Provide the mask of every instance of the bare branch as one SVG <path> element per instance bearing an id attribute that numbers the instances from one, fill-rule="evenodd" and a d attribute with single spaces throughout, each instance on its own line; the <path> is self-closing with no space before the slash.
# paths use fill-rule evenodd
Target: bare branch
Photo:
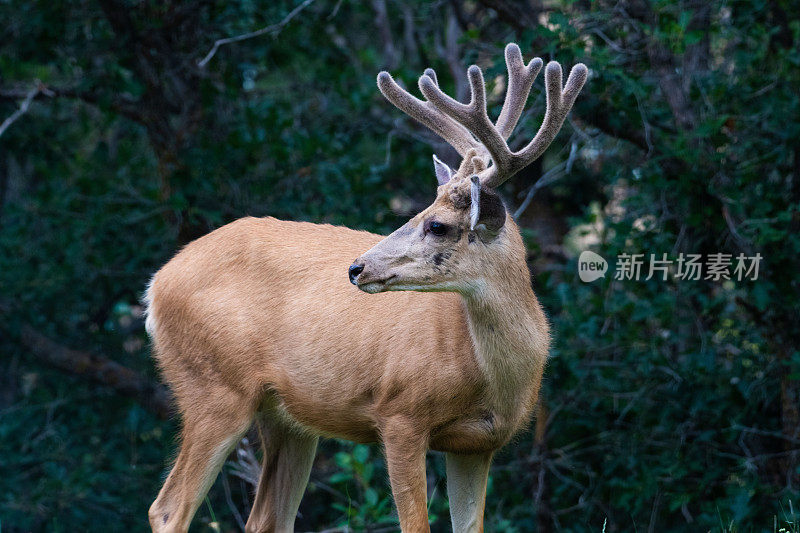
<path id="1" fill-rule="evenodd" d="M 245 522 L 242 517 L 241 514 L 233 501 L 228 476 L 223 471 L 221 478 L 226 502 L 239 527 L 240 531 L 245 531 Z"/>
<path id="2" fill-rule="evenodd" d="M 227 463 L 230 473 L 246 482 L 255 489 L 258 485 L 262 469 L 259 461 L 248 438 L 244 436 L 239 443 L 235 451 L 235 460 Z"/>
<path id="3" fill-rule="evenodd" d="M 145 121 L 139 102 L 125 95 L 120 95 L 112 99 L 106 105 L 106 99 L 102 98 L 100 94 L 92 91 L 80 90 L 70 87 L 54 87 L 37 82 L 38 91 L 34 95 L 32 99 L 37 100 L 60 97 L 77 99 L 89 104 L 101 107 L 101 102 L 115 112 L 143 125 Z M 16 100 L 22 98 L 26 98 L 29 93 L 21 89 L 15 88 L 0 88 L 0 100 Z"/>
<path id="4" fill-rule="evenodd" d="M 541 176 L 529 189 L 523 201 L 513 214 L 513 217 L 516 221 L 528 207 L 537 191 L 540 189 L 553 183 L 562 177 L 565 173 L 567 162 L 560 162 Z"/>
<path id="5" fill-rule="evenodd" d="M 462 33 L 459 27 L 454 8 L 451 6 L 445 9 L 447 19 L 443 35 L 436 33 L 435 39 L 437 54 L 445 59 L 455 82 L 455 94 L 457 100 L 462 101 L 469 95 L 469 85 L 465 70 L 463 67 L 461 47 L 459 43 Z M 444 38 L 444 43 L 440 42 L 442 37 Z"/>
<path id="6" fill-rule="evenodd" d="M 203 59 L 198 62 L 198 67 L 204 68 L 217 52 L 220 46 L 245 40 L 261 36 L 267 34 L 277 34 L 297 15 L 315 0 L 305 0 L 296 7 L 279 22 L 252 32 L 217 40 L 211 49 Z"/>
<path id="7" fill-rule="evenodd" d="M 381 37 L 383 48 L 383 60 L 385 69 L 392 70 L 396 68 L 399 62 L 399 55 L 394 43 L 389 18 L 388 11 L 385 0 L 373 0 L 373 9 L 375 12 L 375 24 L 379 31 Z"/>
<path id="8" fill-rule="evenodd" d="M 18 109 L 7 118 L 3 122 L 0 126 L 0 136 L 2 136 L 7 129 L 18 119 L 27 112 L 31 103 L 40 92 L 42 89 L 42 85 L 40 81 L 36 80 L 34 87 L 28 91 Z"/>
<path id="9" fill-rule="evenodd" d="M 331 20 L 336 17 L 341 6 L 343 2 L 343 0 L 338 0 L 333 9 L 329 15 L 326 20 Z"/>
<path id="10" fill-rule="evenodd" d="M 661 90 L 672 112 L 676 126 L 680 131 L 689 131 L 693 130 L 697 122 L 688 94 L 685 90 L 681 80 L 676 73 L 675 58 L 664 44 L 653 39 L 647 46 L 647 50 L 651 66 L 656 73 Z"/>
<path id="11" fill-rule="evenodd" d="M 110 387 L 120 394 L 133 398 L 164 420 L 172 414 L 172 404 L 171 395 L 167 389 L 159 383 L 152 381 L 146 377 L 105 357 L 64 347 L 25 324 L 21 329 L 21 342 L 37 358 L 55 367 L 76 375 L 84 376 L 94 381 Z"/>
<path id="12" fill-rule="evenodd" d="M 414 18 L 415 11 L 413 6 L 409 5 L 408 3 L 402 2 L 399 8 L 402 10 L 403 22 L 403 36 L 405 52 L 406 56 L 412 58 L 416 58 L 419 53 L 415 34 L 416 30 L 416 24 Z"/>

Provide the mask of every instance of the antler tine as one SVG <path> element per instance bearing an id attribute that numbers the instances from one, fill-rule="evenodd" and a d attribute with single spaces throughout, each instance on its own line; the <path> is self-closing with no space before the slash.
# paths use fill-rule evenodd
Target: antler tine
<path id="1" fill-rule="evenodd" d="M 523 110 L 534 81 L 542 67 L 543 61 L 538 57 L 531 60 L 528 65 L 525 65 L 519 46 L 514 43 L 509 43 L 505 50 L 505 55 L 508 73 L 508 84 L 505 100 L 500 114 L 496 123 L 496 127 L 504 139 L 508 140 L 516 125 Z"/>
<path id="2" fill-rule="evenodd" d="M 379 89 L 386 99 L 402 111 L 433 131 L 451 145 L 463 158 L 470 149 L 481 149 L 479 144 L 465 127 L 444 114 L 433 106 L 430 102 L 425 102 L 415 97 L 397 84 L 388 72 L 382 70 L 377 77 L 377 82 Z M 422 78 L 430 79 L 432 84 L 438 87 L 435 72 L 431 69 L 426 69 Z"/>
<path id="3" fill-rule="evenodd" d="M 509 152 L 505 160 L 494 159 L 494 165 L 485 170 L 481 175 L 482 182 L 489 186 L 495 187 L 501 184 L 536 159 L 541 156 L 554 139 L 587 79 L 588 73 L 587 67 L 581 63 L 577 64 L 572 68 L 565 87 L 562 91 L 562 68 L 556 61 L 550 61 L 545 70 L 546 104 L 546 111 L 542 124 L 533 139 L 523 148 L 519 151 L 514 153 Z"/>
<path id="4" fill-rule="evenodd" d="M 434 107 L 464 126 L 475 135 L 482 144 L 482 148 L 489 153 L 495 165 L 506 166 L 511 153 L 506 144 L 505 140 L 489 118 L 486 109 L 486 101 L 485 84 L 482 72 L 475 64 L 468 69 L 468 77 L 470 85 L 471 97 L 469 104 L 463 104 L 443 93 L 433 79 L 428 76 L 421 76 L 419 83 L 420 89 L 429 102 Z"/>
<path id="5" fill-rule="evenodd" d="M 423 73 L 425 75 L 431 78 L 434 83 L 438 86 L 438 80 L 435 71 L 431 68 L 426 68 Z"/>

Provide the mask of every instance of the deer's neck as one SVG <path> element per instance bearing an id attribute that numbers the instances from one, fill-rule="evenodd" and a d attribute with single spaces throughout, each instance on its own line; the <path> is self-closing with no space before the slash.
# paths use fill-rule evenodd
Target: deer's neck
<path id="1" fill-rule="evenodd" d="M 501 408 L 514 410 L 522 407 L 521 417 L 526 415 L 536 398 L 549 347 L 549 330 L 547 320 L 530 286 L 530 273 L 523 259 L 520 264 L 513 265 L 501 279 L 488 281 L 478 290 L 463 297 L 467 314 L 469 329 L 475 348 L 475 356 L 487 379 L 489 400 Z"/>

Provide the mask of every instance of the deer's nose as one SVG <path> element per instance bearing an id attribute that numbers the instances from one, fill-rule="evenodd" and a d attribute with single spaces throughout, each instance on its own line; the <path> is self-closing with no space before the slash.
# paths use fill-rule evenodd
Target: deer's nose
<path id="1" fill-rule="evenodd" d="M 364 269 L 364 264 L 354 263 L 349 267 L 348 271 L 350 282 L 355 285 L 357 284 L 356 280 L 358 276 L 362 273 Z"/>

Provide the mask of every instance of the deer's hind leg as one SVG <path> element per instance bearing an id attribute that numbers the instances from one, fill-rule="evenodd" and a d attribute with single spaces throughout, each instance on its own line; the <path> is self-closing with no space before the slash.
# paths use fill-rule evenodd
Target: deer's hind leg
<path id="1" fill-rule="evenodd" d="M 253 507 L 245 528 L 246 533 L 269 533 L 276 532 L 285 533 L 294 531 L 295 518 L 308 481 L 316 451 L 318 438 L 304 433 L 284 422 L 272 412 L 259 413 L 257 420 L 264 454 L 262 462 L 262 470 Z"/>
<path id="2" fill-rule="evenodd" d="M 150 508 L 149 517 L 151 527 L 154 532 L 187 532 L 194 515 L 207 492 L 213 483 L 227 456 L 250 426 L 254 416 L 254 409 L 249 407 L 253 403 L 240 394 L 223 385 L 211 385 L 192 390 L 191 398 L 178 398 L 183 418 L 183 424 L 180 453 L 157 498 Z"/>

